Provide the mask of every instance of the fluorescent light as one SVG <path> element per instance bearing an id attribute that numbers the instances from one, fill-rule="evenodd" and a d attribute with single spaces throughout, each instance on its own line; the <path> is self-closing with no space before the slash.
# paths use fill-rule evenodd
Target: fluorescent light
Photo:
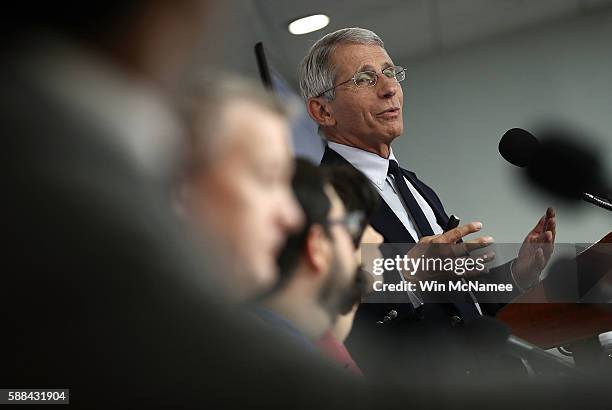
<path id="1" fill-rule="evenodd" d="M 290 23 L 288 27 L 289 32 L 295 35 L 299 35 L 309 33 L 314 31 L 319 30 L 327 26 L 330 20 L 328 16 L 322 14 L 318 14 L 298 19 Z"/>

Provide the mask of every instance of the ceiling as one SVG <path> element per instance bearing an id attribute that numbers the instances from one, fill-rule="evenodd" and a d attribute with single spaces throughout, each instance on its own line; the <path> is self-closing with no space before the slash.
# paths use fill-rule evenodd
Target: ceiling
<path id="1" fill-rule="evenodd" d="M 388 0 L 383 2 L 370 0 L 353 0 L 346 2 L 323 0 L 295 1 L 280 0 L 250 0 L 249 20 L 258 36 L 263 40 L 266 50 L 274 65 L 292 84 L 295 80 L 295 69 L 310 45 L 324 34 L 345 27 L 357 26 L 372 29 L 382 38 L 389 53 L 397 63 L 481 41 L 512 32 L 534 27 L 596 11 L 600 8 L 612 5 L 612 0 Z M 330 25 L 320 31 L 298 36 L 290 34 L 287 29 L 288 23 L 297 18 L 318 13 L 328 14 L 331 19 Z"/>

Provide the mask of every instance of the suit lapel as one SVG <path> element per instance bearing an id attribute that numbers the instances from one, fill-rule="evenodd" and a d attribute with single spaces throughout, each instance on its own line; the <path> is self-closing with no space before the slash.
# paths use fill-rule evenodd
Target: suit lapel
<path id="1" fill-rule="evenodd" d="M 372 216 L 369 223 L 379 232 L 383 235 L 386 243 L 415 243 L 415 240 L 392 210 L 381 197 L 379 209 Z"/>
<path id="2" fill-rule="evenodd" d="M 370 220 L 371 225 L 379 232 L 383 235 L 386 243 L 415 243 L 415 240 L 406 229 L 402 223 L 379 194 L 380 201 L 380 205 L 378 210 L 374 214 Z M 353 167 L 354 166 L 338 153 L 326 146 L 324 154 L 320 164 L 325 165 L 340 165 Z"/>
<path id="3" fill-rule="evenodd" d="M 321 160 L 321 165 L 346 165 L 354 168 L 351 163 L 335 151 L 330 148 L 326 145 L 323 156 Z"/>
<path id="4" fill-rule="evenodd" d="M 371 218 L 371 224 L 376 230 L 382 234 L 386 243 L 415 243 L 416 241 L 410 234 L 403 224 L 383 199 L 379 195 L 381 204 L 378 211 Z M 433 196 L 428 190 L 423 189 L 422 184 L 416 177 L 415 173 L 402 169 L 403 174 L 432 208 L 437 222 L 441 227 L 445 227 L 449 219 L 438 199 Z M 321 161 L 321 165 L 341 165 L 353 167 L 345 158 L 327 146 L 326 146 L 323 157 Z"/>

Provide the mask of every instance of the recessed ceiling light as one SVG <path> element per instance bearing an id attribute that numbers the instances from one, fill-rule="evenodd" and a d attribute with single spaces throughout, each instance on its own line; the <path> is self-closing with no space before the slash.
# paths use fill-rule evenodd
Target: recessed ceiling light
<path id="1" fill-rule="evenodd" d="M 288 27 L 289 32 L 295 35 L 299 35 L 309 33 L 314 31 L 319 30 L 327 26 L 330 20 L 328 16 L 323 14 L 319 14 L 301 18 L 296 20 L 290 23 Z"/>

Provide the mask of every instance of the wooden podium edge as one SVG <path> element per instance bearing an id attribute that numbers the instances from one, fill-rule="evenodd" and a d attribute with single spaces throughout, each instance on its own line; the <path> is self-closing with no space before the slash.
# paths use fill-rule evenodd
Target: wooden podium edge
<path id="1" fill-rule="evenodd" d="M 589 338 L 608 331 L 612 331 L 612 304 L 606 305 L 574 303 L 537 303 L 529 302 L 529 299 L 541 301 L 545 299 L 543 286 L 537 286 L 501 309 L 495 317 L 509 325 L 513 334 L 545 349 L 561 346 Z M 612 231 L 598 241 L 579 254 L 585 255 L 594 245 L 604 243 L 612 243 Z"/>

